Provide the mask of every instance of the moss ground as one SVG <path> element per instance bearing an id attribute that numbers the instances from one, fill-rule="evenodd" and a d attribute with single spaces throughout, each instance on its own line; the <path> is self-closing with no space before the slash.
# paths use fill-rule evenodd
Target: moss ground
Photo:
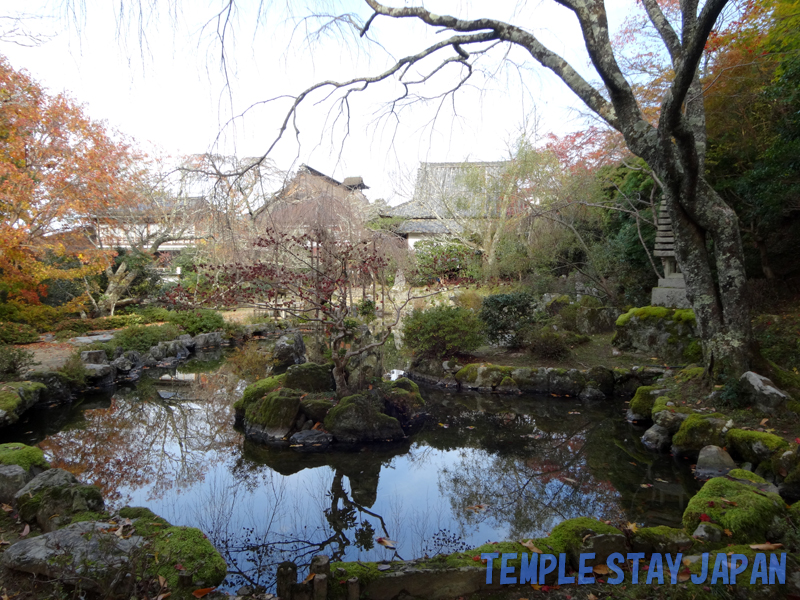
<path id="1" fill-rule="evenodd" d="M 34 466 L 43 469 L 49 469 L 49 464 L 45 460 L 42 450 L 37 447 L 33 447 L 18 443 L 8 443 L 4 444 L 0 444 L 0 464 L 11 465 L 18 465 L 27 470 Z"/>

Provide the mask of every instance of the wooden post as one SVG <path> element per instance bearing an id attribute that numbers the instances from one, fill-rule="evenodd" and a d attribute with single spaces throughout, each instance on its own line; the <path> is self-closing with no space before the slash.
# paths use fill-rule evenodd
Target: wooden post
<path id="1" fill-rule="evenodd" d="M 328 576 L 324 574 L 316 574 L 313 580 L 313 600 L 327 600 L 328 594 Z"/>
<path id="2" fill-rule="evenodd" d="M 283 600 L 291 600 L 293 586 L 297 583 L 297 568 L 296 564 L 290 561 L 284 561 L 278 565 L 276 580 L 276 591 L 278 596 Z"/>
<path id="3" fill-rule="evenodd" d="M 312 558 L 310 565 L 310 572 L 315 574 L 320 575 L 330 576 L 330 558 L 325 555 L 317 555 Z"/>
<path id="4" fill-rule="evenodd" d="M 359 581 L 357 577 L 353 577 L 347 580 L 347 591 L 346 600 L 359 600 L 360 594 L 360 588 Z"/>

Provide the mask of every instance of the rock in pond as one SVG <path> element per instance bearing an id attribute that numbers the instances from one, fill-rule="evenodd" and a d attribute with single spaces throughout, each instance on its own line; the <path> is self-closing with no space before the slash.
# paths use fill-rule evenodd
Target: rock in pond
<path id="1" fill-rule="evenodd" d="M 14 500 L 22 520 L 30 523 L 36 521 L 44 532 L 52 531 L 70 521 L 73 515 L 83 512 L 101 512 L 104 508 L 104 503 L 100 490 L 96 487 L 81 484 L 74 475 L 61 469 L 49 469 L 35 477 L 14 495 Z"/>
<path id="2" fill-rule="evenodd" d="M 273 375 L 277 375 L 285 373 L 290 366 L 302 364 L 306 362 L 305 353 L 305 345 L 300 333 L 296 333 L 292 336 L 284 335 L 278 339 L 273 350 Z"/>
<path id="3" fill-rule="evenodd" d="M 672 438 L 668 430 L 658 425 L 652 425 L 645 433 L 641 439 L 642 442 L 645 447 L 650 450 L 660 452 L 666 452 L 669 448 L 671 444 Z"/>
<path id="4" fill-rule="evenodd" d="M 245 435 L 252 440 L 265 443 L 271 443 L 283 440 L 293 428 L 297 419 L 303 393 L 289 388 L 278 388 L 244 406 L 244 421 Z"/>
<path id="5" fill-rule="evenodd" d="M 736 464 L 727 452 L 718 446 L 710 445 L 701 449 L 699 455 L 696 465 L 695 472 L 696 477 L 703 479 L 708 479 L 724 475 L 736 468 Z"/>
<path id="6" fill-rule="evenodd" d="M 41 396 L 46 392 L 46 386 L 42 383 L 27 381 L 11 382 L 0 384 L 0 427 L 11 425 L 17 422 L 22 414 L 40 401 Z"/>
<path id="7" fill-rule="evenodd" d="M 342 399 L 337 406 L 330 410 L 325 419 L 325 428 L 332 433 L 336 441 L 342 443 L 349 443 L 395 441 L 403 438 L 405 434 L 398 420 L 383 413 L 384 406 L 382 400 L 373 395 L 363 394 L 356 394 Z"/>
<path id="8" fill-rule="evenodd" d="M 301 390 L 308 392 L 326 392 L 335 390 L 335 384 L 332 373 L 333 366 L 329 364 L 325 365 L 309 362 L 299 364 L 293 364 L 287 368 L 284 380 L 285 387 Z"/>
<path id="9" fill-rule="evenodd" d="M 307 451 L 324 451 L 329 447 L 333 440 L 333 435 L 327 432 L 316 430 L 306 430 L 295 433 L 290 437 L 289 442 L 295 449 Z"/>

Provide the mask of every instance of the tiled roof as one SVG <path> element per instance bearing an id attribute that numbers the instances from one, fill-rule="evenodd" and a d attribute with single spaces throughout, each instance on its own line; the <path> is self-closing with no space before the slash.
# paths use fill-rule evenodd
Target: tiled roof
<path id="1" fill-rule="evenodd" d="M 395 231 L 399 234 L 456 234 L 461 232 L 462 228 L 455 220 L 449 219 L 410 219 L 400 224 Z"/>

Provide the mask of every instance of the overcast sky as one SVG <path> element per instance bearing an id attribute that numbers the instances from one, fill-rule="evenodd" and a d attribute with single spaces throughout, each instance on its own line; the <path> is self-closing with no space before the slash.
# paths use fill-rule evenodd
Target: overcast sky
<path id="1" fill-rule="evenodd" d="M 85 0 L 85 18 L 78 16 L 77 25 L 64 16 L 62 0 L 27 0 L 24 13 L 50 16 L 28 22 L 26 28 L 49 38 L 35 48 L 0 40 L 0 53 L 6 55 L 15 69 L 24 68 L 52 92 L 64 91 L 86 106 L 86 113 L 148 146 L 174 156 L 210 151 L 245 156 L 262 155 L 273 141 L 290 103 L 285 100 L 255 106 L 232 126 L 224 124 L 253 104 L 284 94 L 295 95 L 316 81 L 380 73 L 396 58 L 413 54 L 448 34 L 431 31 L 410 21 L 376 20 L 369 31 L 382 45 L 348 43 L 330 36 L 310 46 L 305 32 L 315 24 L 291 19 L 275 7 L 259 21 L 256 2 L 241 1 L 226 45 L 227 84 L 221 64 L 221 45 L 212 19 L 222 0 L 193 0 L 174 11 L 166 0 L 158 5 L 163 12 L 148 13 L 141 41 L 136 27 L 119 26 L 118 1 Z M 270 155 L 279 169 L 289 171 L 304 163 L 338 179 L 361 174 L 369 187 L 368 198 L 384 198 L 395 204 L 405 200 L 419 161 L 499 160 L 507 158 L 509 145 L 535 113 L 539 118 L 539 133 L 564 133 L 581 127 L 580 104 L 562 83 L 519 51 L 514 51 L 505 67 L 491 77 L 480 75 L 448 102 L 417 103 L 394 116 L 379 118 L 399 87 L 387 82 L 351 99 L 349 129 L 319 94 L 299 110 L 297 123 L 301 132 L 299 145 L 292 130 Z M 551 2 L 480 1 L 470 4 L 465 2 L 425 2 L 430 10 L 467 17 L 492 16 L 526 26 L 589 78 L 591 73 L 577 23 L 569 12 Z M 631 9 L 634 0 L 609 0 L 612 29 Z M 363 2 L 345 1 L 325 11 L 336 15 L 343 9 L 368 18 Z M 453 84 L 456 68 L 443 72 L 427 90 L 433 94 Z M 0 0 L 1 15 L 12 15 L 23 4 L 13 0 Z M 306 13 L 296 2 L 290 2 L 296 17 Z"/>

